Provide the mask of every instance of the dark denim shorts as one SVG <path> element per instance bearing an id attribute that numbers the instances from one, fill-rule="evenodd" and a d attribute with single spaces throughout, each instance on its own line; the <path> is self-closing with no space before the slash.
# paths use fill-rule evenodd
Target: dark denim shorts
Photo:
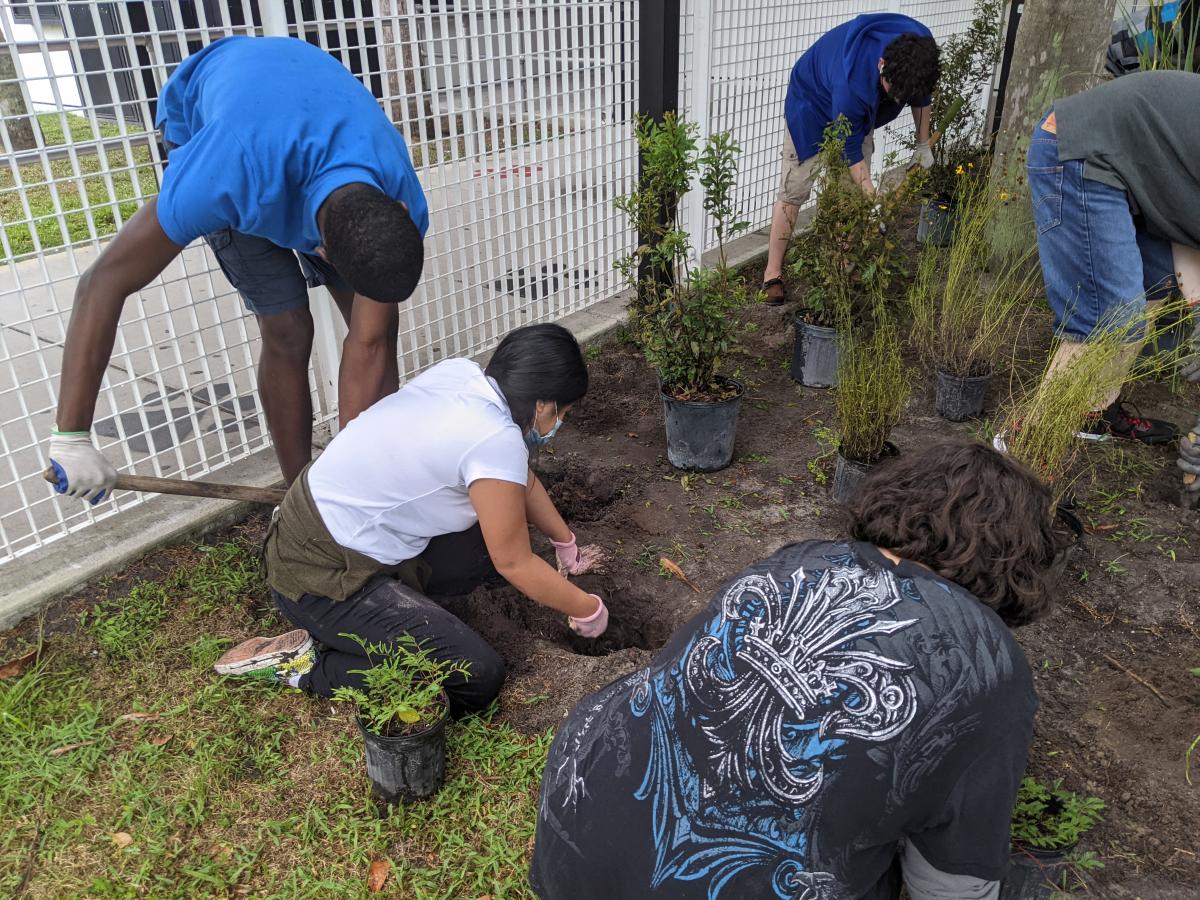
<path id="1" fill-rule="evenodd" d="M 247 308 L 257 315 L 273 315 L 308 307 L 308 289 L 325 285 L 332 292 L 352 292 L 352 288 L 329 263 L 319 257 L 281 247 L 264 238 L 245 234 L 227 228 L 205 235 L 205 240 L 213 252 L 221 269 L 232 286 L 237 289 Z M 174 146 L 164 140 L 163 145 L 169 155 Z"/>

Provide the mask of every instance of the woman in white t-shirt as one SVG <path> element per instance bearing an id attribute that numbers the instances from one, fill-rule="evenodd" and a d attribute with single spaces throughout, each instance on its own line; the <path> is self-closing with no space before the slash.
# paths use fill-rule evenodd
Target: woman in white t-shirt
<path id="1" fill-rule="evenodd" d="M 428 596 L 460 594 L 500 576 L 535 601 L 565 614 L 571 627 L 583 637 L 598 637 L 607 627 L 608 613 L 602 599 L 575 586 L 565 576 L 583 574 L 603 556 L 597 547 L 582 549 L 527 463 L 529 450 L 548 443 L 588 386 L 587 370 L 578 343 L 565 328 L 547 323 L 515 330 L 504 338 L 485 370 L 470 360 L 450 359 L 439 363 L 354 419 L 292 485 L 268 532 L 264 552 L 268 584 L 279 610 L 299 628 L 280 637 L 246 640 L 217 660 L 217 672 L 277 680 L 326 697 L 338 686 L 360 686 L 366 661 L 358 644 L 342 635 L 355 635 L 370 643 L 389 642 L 407 633 L 439 658 L 470 661 L 468 678 L 453 678 L 445 685 L 455 714 L 484 708 L 497 696 L 504 677 L 504 662 L 479 635 Z M 528 526 L 532 522 L 555 546 L 558 571 L 532 552 Z"/>

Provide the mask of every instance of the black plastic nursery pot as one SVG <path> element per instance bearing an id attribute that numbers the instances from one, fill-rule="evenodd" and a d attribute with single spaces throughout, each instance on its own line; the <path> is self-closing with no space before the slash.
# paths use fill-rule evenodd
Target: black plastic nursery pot
<path id="1" fill-rule="evenodd" d="M 836 456 L 835 468 L 832 489 L 833 498 L 840 503 L 847 503 L 857 495 L 863 482 L 873 467 L 882 461 L 899 456 L 899 449 L 893 444 L 887 441 L 879 458 L 870 464 L 847 458 L 839 451 Z"/>
<path id="2" fill-rule="evenodd" d="M 1061 883 L 1068 864 L 1067 857 L 1073 847 L 1050 850 L 1014 845 L 1011 852 L 1008 872 L 1002 882 L 1000 892 L 1000 900 L 1047 900 Z"/>
<path id="3" fill-rule="evenodd" d="M 939 368 L 936 373 L 935 410 L 939 416 L 953 422 L 960 422 L 970 418 L 979 417 L 983 411 L 987 394 L 992 378 L 991 373 L 985 375 L 965 377 L 951 374 Z"/>
<path id="4" fill-rule="evenodd" d="M 681 400 L 674 398 L 660 385 L 660 392 L 664 408 L 668 460 L 672 466 L 680 469 L 710 472 L 726 468 L 732 461 L 736 436 L 737 419 L 744 388 L 743 384 L 732 378 L 720 377 L 722 383 L 736 390 L 736 394 L 726 399 L 715 401 Z"/>
<path id="5" fill-rule="evenodd" d="M 797 316 L 794 321 L 795 333 L 791 373 L 793 379 L 806 387 L 825 388 L 836 386 L 838 365 L 838 337 L 835 329 L 812 324 Z"/>
<path id="6" fill-rule="evenodd" d="M 921 206 L 917 234 L 917 242 L 923 244 L 928 242 L 940 247 L 946 247 L 952 242 L 955 229 L 955 210 L 948 199 L 939 197 L 923 199 Z"/>
<path id="7" fill-rule="evenodd" d="M 376 803 L 383 809 L 392 804 L 411 802 L 428 798 L 438 791 L 444 782 L 445 772 L 445 730 L 449 715 L 448 703 L 444 702 L 444 711 L 437 723 L 422 731 L 395 736 L 381 735 L 368 730 L 359 718 L 357 723 L 364 740 L 366 765 Z"/>

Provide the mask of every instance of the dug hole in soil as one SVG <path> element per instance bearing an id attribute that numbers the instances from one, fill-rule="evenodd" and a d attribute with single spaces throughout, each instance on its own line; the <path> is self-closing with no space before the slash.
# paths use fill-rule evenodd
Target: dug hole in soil
<path id="1" fill-rule="evenodd" d="M 534 465 L 581 544 L 598 543 L 614 554 L 606 573 L 580 577 L 577 584 L 602 596 L 610 609 L 610 630 L 596 642 L 574 636 L 561 615 L 537 605 L 509 587 L 483 589 L 445 603 L 491 642 L 509 666 L 499 716 L 529 734 L 555 727 L 584 695 L 648 663 L 677 627 L 705 606 L 724 582 L 789 542 L 842 536 L 842 515 L 830 497 L 834 448 L 820 440 L 821 426 L 836 428 L 833 392 L 803 388 L 790 378 L 794 308 L 750 305 L 741 316 L 738 348 L 726 358 L 724 371 L 745 383 L 733 465 L 717 473 L 684 475 L 667 464 L 662 407 L 653 373 L 634 349 L 613 335 L 589 350 L 591 389 Z M 1200 729 L 1200 680 L 1189 671 L 1200 664 L 1200 514 L 1175 506 L 1179 483 L 1173 448 L 1084 448 L 1095 469 L 1078 482 L 1081 515 L 1090 532 L 1069 563 L 1054 612 L 1044 621 L 1015 631 L 1035 674 L 1040 704 L 1027 773 L 1105 799 L 1105 821 L 1085 836 L 1080 849 L 1095 851 L 1106 867 L 1088 875 L 1092 895 L 1107 898 L 1192 898 L 1200 879 L 1200 788 L 1184 781 L 1184 754 Z M 979 423 L 948 424 L 934 413 L 934 372 L 924 372 L 892 441 L 906 454 L 920 454 L 922 446 L 950 432 L 976 435 Z M 1144 413 L 1190 425 L 1200 402 L 1152 383 L 1135 389 L 1133 399 Z M 165 548 L 130 569 L 132 579 L 167 565 L 178 549 Z M 678 565 L 700 592 L 659 570 L 661 556 Z M 86 594 L 62 602 L 59 615 L 89 607 Z M 986 416 L 993 412 L 1008 373 L 997 373 Z M 1045 316 L 1032 340 L 1048 347 L 1050 324 Z M 553 560 L 552 547 L 535 534 L 535 550 Z M 1120 497 L 1116 504 L 1099 504 L 1094 491 Z M 264 529 L 265 516 L 242 530 Z M 1162 701 L 1129 673 L 1162 693 Z M 746 270 L 749 284 L 762 272 Z"/>

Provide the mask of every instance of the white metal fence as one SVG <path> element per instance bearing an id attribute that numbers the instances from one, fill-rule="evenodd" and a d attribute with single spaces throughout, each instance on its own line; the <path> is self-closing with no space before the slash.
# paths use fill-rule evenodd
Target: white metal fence
<path id="1" fill-rule="evenodd" d="M 136 2 L 0 2 L 0 132 L 5 160 L 0 173 L 0 534 L 0 564 L 140 501 L 138 495 L 120 494 L 94 509 L 56 498 L 39 479 L 44 441 L 52 427 L 64 336 L 77 280 L 118 226 L 157 188 L 161 160 L 153 129 L 154 99 L 177 62 L 203 45 L 230 34 L 289 34 L 329 50 L 363 81 L 408 140 L 432 211 L 422 286 L 401 311 L 400 361 L 403 378 L 443 357 L 481 352 L 518 324 L 559 318 L 620 290 L 612 262 L 634 242 L 612 200 L 631 186 L 637 170 L 631 124 L 637 108 L 638 2 L 625 0 L 140 0 Z M 95 430 L 104 451 L 124 470 L 192 478 L 219 469 L 269 445 L 255 388 L 256 328 L 204 245 L 194 245 L 151 285 L 127 303 L 97 408 Z M 746 216 L 757 226 L 768 223 L 776 185 L 783 99 L 791 63 L 822 31 L 860 12 L 896 10 L 921 18 L 942 38 L 969 22 L 972 0 L 867 3 L 859 0 L 684 0 L 681 39 L 681 110 L 708 109 L 703 131 L 732 130 L 744 150 L 739 191 Z M 314 292 L 312 307 L 318 326 L 312 390 L 319 423 L 336 420 L 336 373 L 342 330 L 328 297 Z M 687 216 L 701 244 L 700 216 Z"/>

